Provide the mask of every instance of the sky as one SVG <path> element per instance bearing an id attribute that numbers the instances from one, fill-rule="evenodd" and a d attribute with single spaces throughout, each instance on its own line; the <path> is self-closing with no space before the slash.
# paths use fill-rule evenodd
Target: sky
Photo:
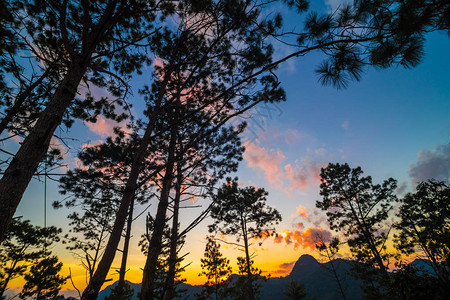
<path id="1" fill-rule="evenodd" d="M 283 220 L 276 228 L 280 237 L 266 239 L 261 247 L 254 246 L 256 266 L 272 276 L 286 276 L 295 262 L 303 253 L 320 257 L 314 249 L 313 235 L 321 231 L 325 237 L 329 235 L 325 215 L 315 208 L 315 201 L 320 200 L 319 189 L 319 170 L 330 162 L 348 162 L 352 167 L 361 166 L 366 175 L 371 175 L 376 184 L 390 177 L 397 179 L 399 184 L 398 195 L 414 190 L 415 182 L 432 178 L 449 181 L 450 170 L 450 78 L 448 74 L 450 67 L 450 42 L 446 33 L 432 33 L 427 37 L 424 60 L 414 69 L 395 67 L 386 70 L 366 69 L 361 81 L 351 83 L 347 89 L 340 90 L 320 85 L 314 70 L 324 57 L 314 54 L 282 64 L 276 72 L 287 94 L 287 101 L 283 103 L 262 105 L 254 109 L 246 116 L 249 126 L 243 137 L 246 150 L 237 174 L 241 184 L 263 187 L 269 192 L 267 203 L 281 213 Z M 212 220 L 207 219 L 188 235 L 186 244 L 182 252 L 188 254 L 184 263 L 191 263 L 183 275 L 190 284 L 200 284 L 206 280 L 198 275 L 201 271 L 200 262 L 206 244 L 207 226 Z M 113 130 L 110 122 L 100 119 L 98 123 L 88 126 L 78 121 L 69 134 L 79 139 L 73 143 L 66 157 L 73 167 L 77 152 L 83 144 L 96 142 L 105 138 Z M 15 215 L 31 220 L 34 225 L 43 225 L 44 183 L 34 179 L 30 184 Z M 136 244 L 144 231 L 145 213 L 134 222 L 127 280 L 140 283 L 145 258 Z M 55 211 L 51 207 L 51 202 L 62 199 L 56 182 L 48 181 L 47 186 L 47 224 L 62 227 L 66 233 L 68 229 L 66 217 L 69 211 L 63 209 Z M 64 262 L 63 271 L 67 274 L 70 268 L 76 285 L 81 291 L 86 284 L 84 272 L 77 258 L 60 244 L 52 250 Z M 224 244 L 222 251 L 231 261 L 236 273 L 236 257 L 242 255 L 240 251 Z M 193 210 L 182 211 L 182 226 L 201 211 Z M 321 9 L 336 6 L 336 1 L 321 3 Z M 68 294 L 73 293 L 73 288 L 69 281 L 64 288 Z M 116 281 L 118 277 L 112 270 L 109 277 Z M 283 55 L 285 49 L 279 48 L 275 55 Z M 119 266 L 119 254 L 114 265 Z M 18 286 L 22 282 L 16 281 L 12 286 Z M 202 201 L 198 204 L 206 205 L 208 201 Z M 291 18 L 288 23 L 296 22 Z"/>

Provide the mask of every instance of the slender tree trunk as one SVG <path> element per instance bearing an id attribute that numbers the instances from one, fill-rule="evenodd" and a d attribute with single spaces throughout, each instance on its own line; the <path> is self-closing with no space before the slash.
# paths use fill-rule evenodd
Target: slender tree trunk
<path id="1" fill-rule="evenodd" d="M 106 224 L 103 224 L 96 248 L 94 258 L 92 263 L 93 264 L 88 264 L 93 266 L 89 267 L 89 280 L 93 277 L 96 264 L 99 256 L 102 243 L 103 237 L 105 234 L 106 228 Z M 86 252 L 86 259 L 88 263 L 89 263 L 89 257 Z"/>
<path id="2" fill-rule="evenodd" d="M 247 284 L 248 294 L 250 300 L 255 300 L 253 286 L 250 260 L 249 249 L 247 232 L 245 223 L 242 216 L 241 215 L 241 220 L 242 224 L 243 232 L 244 245 L 246 258 L 247 280 Z"/>
<path id="3" fill-rule="evenodd" d="M 82 60 L 74 60 L 70 66 L 63 80 L 56 90 L 54 94 L 44 111 L 42 111 L 35 125 L 23 142 L 20 148 L 6 170 L 0 182 L 0 242 L 4 239 L 6 232 L 19 203 L 30 181 L 40 162 L 48 149 L 50 141 L 56 128 L 61 122 L 64 114 L 75 96 L 79 84 L 87 68 L 87 59 Z"/>
<path id="4" fill-rule="evenodd" d="M 96 300 L 99 292 L 105 280 L 115 256 L 115 253 L 119 244 L 122 232 L 131 202 L 135 195 L 135 192 L 137 188 L 137 181 L 147 150 L 150 140 L 160 109 L 163 97 L 165 92 L 168 79 L 170 77 L 170 73 L 168 72 L 161 85 L 158 97 L 155 104 L 155 108 L 149 118 L 148 124 L 140 145 L 135 155 L 127 182 L 115 220 L 113 228 L 102 258 L 93 277 L 84 291 L 81 300 Z"/>
<path id="5" fill-rule="evenodd" d="M 154 222 L 154 226 L 151 239 L 150 240 L 148 253 L 143 273 L 143 278 L 142 282 L 140 299 L 154 299 L 154 283 L 156 275 L 157 261 L 162 249 L 162 238 L 164 229 L 166 222 L 166 213 L 168 206 L 169 195 L 172 183 L 173 175 L 173 169 L 175 162 L 176 131 L 177 130 L 176 126 L 172 125 L 170 142 L 169 144 L 168 155 L 160 200 L 158 206 L 157 213 Z"/>
<path id="6" fill-rule="evenodd" d="M 131 237 L 131 230 L 134 206 L 134 200 L 133 198 L 130 205 L 129 212 L 127 222 L 127 227 L 125 236 L 124 241 L 124 247 L 122 253 L 122 258 L 121 265 L 119 273 L 119 279 L 117 289 L 117 294 L 119 298 L 122 297 L 124 285 L 125 285 L 125 278 L 127 259 L 128 252 L 130 239 Z"/>
<path id="7" fill-rule="evenodd" d="M 333 274 L 336 279 L 340 292 L 342 296 L 343 300 L 346 300 L 345 294 L 342 286 L 341 281 L 334 266 L 334 264 L 332 260 L 332 258 L 329 254 L 327 248 L 327 254 L 329 261 L 331 265 Z"/>
<path id="8" fill-rule="evenodd" d="M 173 215 L 171 235 L 170 246 L 169 263 L 169 267 L 166 279 L 164 291 L 162 299 L 170 300 L 174 298 L 175 292 L 175 282 L 177 259 L 177 248 L 179 236 L 178 233 L 179 207 L 181 196 L 181 184 L 183 180 L 182 168 L 181 165 L 182 157 L 179 156 L 177 166 L 177 179 L 176 194 L 174 200 Z"/>
<path id="9" fill-rule="evenodd" d="M 363 232 L 363 234 L 368 244 L 376 263 L 382 272 L 383 272 L 383 277 L 388 278 L 387 268 L 386 267 L 373 239 L 373 235 L 370 232 L 363 216 L 364 216 L 358 204 L 358 206 L 359 216 L 358 214 L 349 200 L 348 203 L 351 209 L 353 215 L 359 227 Z M 345 191 L 344 194 L 348 199 L 350 199 L 350 197 L 346 196 Z M 361 215 L 361 220 L 360 218 Z"/>

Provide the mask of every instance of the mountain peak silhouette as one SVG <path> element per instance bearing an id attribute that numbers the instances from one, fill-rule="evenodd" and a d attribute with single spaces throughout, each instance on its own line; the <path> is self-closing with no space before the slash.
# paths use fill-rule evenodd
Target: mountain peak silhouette
<path id="1" fill-rule="evenodd" d="M 308 274 L 317 270 L 320 266 L 319 262 L 312 256 L 307 254 L 305 254 L 301 256 L 300 257 L 295 264 L 290 274 L 290 276 L 297 277 L 295 276 L 301 274 L 303 275 Z"/>

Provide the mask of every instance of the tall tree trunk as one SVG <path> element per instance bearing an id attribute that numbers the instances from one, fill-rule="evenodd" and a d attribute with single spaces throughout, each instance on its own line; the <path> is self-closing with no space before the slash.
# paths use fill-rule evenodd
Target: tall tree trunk
<path id="1" fill-rule="evenodd" d="M 19 203 L 30 181 L 40 162 L 47 151 L 53 134 L 57 127 L 61 122 L 64 114 L 75 96 L 80 82 L 86 71 L 88 58 L 83 60 L 74 60 L 70 66 L 64 78 L 52 97 L 44 111 L 42 111 L 35 125 L 23 142 L 20 148 L 6 170 L 0 182 L 0 242 L 4 239 L 6 232 Z"/>
<path id="2" fill-rule="evenodd" d="M 154 284 L 156 275 L 157 261 L 162 249 L 162 238 L 164 229 L 166 222 L 166 214 L 169 201 L 169 195 L 173 179 L 173 169 L 175 162 L 175 156 L 176 136 L 177 126 L 172 124 L 171 135 L 168 152 L 168 157 L 166 165 L 161 194 L 156 216 L 154 222 L 154 226 L 151 239 L 150 240 L 147 258 L 143 273 L 143 278 L 142 282 L 140 299 L 154 299 Z"/>
<path id="3" fill-rule="evenodd" d="M 176 266 L 178 261 L 177 256 L 177 249 L 179 236 L 178 233 L 179 207 L 181 196 L 181 185 L 183 180 L 182 167 L 180 162 L 182 161 L 182 157 L 178 157 L 177 170 L 177 177 L 176 194 L 174 200 L 173 215 L 171 235 L 170 243 L 169 266 L 165 283 L 164 291 L 162 299 L 170 300 L 174 298 L 175 294 L 175 286 Z M 179 152 L 182 153 L 182 151 Z"/>
<path id="4" fill-rule="evenodd" d="M 137 189 L 137 182 L 139 175 L 151 137 L 160 109 L 163 97 L 165 93 L 167 82 L 170 77 L 170 72 L 168 72 L 165 77 L 161 85 L 158 97 L 155 104 L 155 108 L 149 118 L 148 124 L 140 145 L 135 155 L 130 172 L 116 216 L 112 231 L 109 238 L 108 242 L 101 260 L 94 275 L 91 279 L 82 296 L 81 300 L 96 300 L 99 292 L 104 282 L 113 261 L 121 236 L 130 205 Z"/>
<path id="5" fill-rule="evenodd" d="M 24 140 L 20 148 L 9 165 L 0 181 L 0 242 L 3 241 L 9 225 L 20 201 L 28 185 L 40 162 L 47 151 L 52 137 L 57 127 L 61 122 L 64 114 L 74 98 L 81 80 L 85 74 L 93 53 L 104 38 L 104 36 L 116 23 L 123 10 L 127 7 L 118 0 L 109 1 L 97 25 L 93 27 L 90 22 L 84 24 L 82 40 L 80 53 L 75 53 L 68 41 L 64 41 L 63 45 L 70 54 L 72 61 L 63 79 L 56 89 L 45 109 L 41 112 L 38 119 L 28 135 Z M 118 4 L 122 5 L 122 10 L 116 11 Z M 61 27 L 63 37 L 68 33 Z M 61 10 L 66 10 L 67 1 L 66 4 L 61 6 Z M 87 14 L 90 12 L 82 12 Z"/>
<path id="6" fill-rule="evenodd" d="M 129 212 L 127 222 L 127 226 L 126 233 L 124 239 L 124 245 L 122 253 L 122 257 L 121 266 L 119 272 L 119 279 L 117 287 L 117 294 L 119 298 L 121 298 L 123 294 L 123 290 L 125 283 L 125 278 L 127 259 L 130 239 L 131 237 L 131 230 L 134 206 L 134 200 L 133 198 L 130 205 Z"/>

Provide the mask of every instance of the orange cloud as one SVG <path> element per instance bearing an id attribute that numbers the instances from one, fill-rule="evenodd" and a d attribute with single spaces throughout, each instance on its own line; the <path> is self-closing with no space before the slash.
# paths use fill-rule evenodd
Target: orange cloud
<path id="1" fill-rule="evenodd" d="M 275 236 L 274 241 L 276 243 L 281 243 L 285 242 L 287 245 L 294 244 L 294 248 L 297 249 L 300 245 L 304 249 L 309 248 L 313 251 L 317 242 L 322 241 L 327 242 L 331 241 L 331 233 L 327 230 L 320 228 L 316 228 L 308 227 L 305 231 L 295 230 L 296 231 L 283 230 L 282 233 Z"/>
<path id="2" fill-rule="evenodd" d="M 304 228 L 304 224 L 301 222 L 296 223 L 295 225 L 298 229 L 303 230 Z"/>
<path id="3" fill-rule="evenodd" d="M 277 270 L 269 272 L 273 275 L 282 275 L 289 274 L 294 266 L 296 262 L 297 261 L 293 261 L 291 262 L 283 263 L 279 265 Z"/>
<path id="4" fill-rule="evenodd" d="M 303 248 L 309 247 L 311 249 L 315 249 L 315 245 L 320 241 L 325 242 L 330 242 L 331 240 L 331 233 L 327 230 L 326 230 L 319 228 L 312 228 L 310 227 L 304 232 L 303 237 Z"/>
<path id="5" fill-rule="evenodd" d="M 284 238 L 284 236 L 280 234 L 276 234 L 278 235 L 275 235 L 274 240 L 275 243 L 282 243 Z"/>

